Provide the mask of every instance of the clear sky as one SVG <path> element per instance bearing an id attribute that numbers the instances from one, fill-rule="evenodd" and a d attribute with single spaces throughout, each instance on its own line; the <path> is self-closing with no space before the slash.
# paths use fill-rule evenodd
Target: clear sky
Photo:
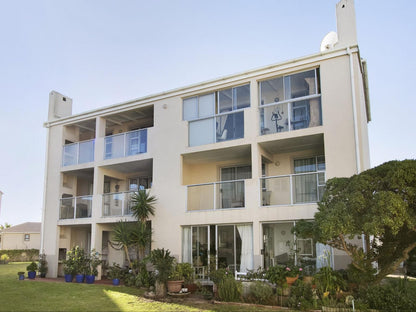
<path id="1" fill-rule="evenodd" d="M 0 224 L 7 222 L 13 225 L 28 221 L 40 221 L 43 199 L 46 130 L 43 125 L 47 118 L 49 91 L 55 90 L 73 99 L 73 113 L 78 113 L 163 91 L 319 52 L 321 39 L 330 31 L 336 31 L 335 5 L 339 0 L 208 0 L 201 1 L 195 0 L 122 0 L 12 1 L 2 0 L 0 11 L 0 189 L 4 192 L 0 216 Z M 369 129 L 371 164 L 375 166 L 392 159 L 416 158 L 416 105 L 411 93 L 416 84 L 415 17 L 416 1 L 390 1 L 356 0 L 357 31 L 361 56 L 367 60 L 368 66 L 372 116 Z"/>

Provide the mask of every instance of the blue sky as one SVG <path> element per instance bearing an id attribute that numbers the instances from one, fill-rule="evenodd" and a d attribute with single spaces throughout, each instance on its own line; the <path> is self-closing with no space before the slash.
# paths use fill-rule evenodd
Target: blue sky
<path id="1" fill-rule="evenodd" d="M 46 131 L 43 125 L 47 118 L 49 91 L 55 90 L 73 99 L 73 113 L 78 113 L 163 91 L 319 52 L 321 39 L 330 31 L 336 31 L 335 7 L 337 0 L 302 1 L 298 0 L 231 0 L 189 1 L 185 0 L 125 1 L 82 1 L 78 0 L 64 1 L 17 1 L 2 1 L 0 13 L 0 165 L 0 190 L 4 192 L 0 217 L 0 224 L 7 222 L 14 225 L 28 221 L 40 221 L 43 198 Z M 416 60 L 414 37 L 416 33 L 416 23 L 413 16 L 416 9 L 416 1 L 390 1 L 356 0 L 357 31 L 361 56 L 367 60 L 368 64 L 372 117 L 369 127 L 371 165 L 375 166 L 392 159 L 416 158 L 416 106 L 411 93 L 415 85 Z"/>

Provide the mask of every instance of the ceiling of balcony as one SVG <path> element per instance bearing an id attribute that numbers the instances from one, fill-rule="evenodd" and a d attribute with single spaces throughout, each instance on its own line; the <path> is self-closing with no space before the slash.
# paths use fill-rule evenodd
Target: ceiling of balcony
<path id="1" fill-rule="evenodd" d="M 147 106 L 127 111 L 120 112 L 112 115 L 105 116 L 107 129 L 118 125 L 122 125 L 126 123 L 138 123 L 143 124 L 143 122 L 147 123 L 151 123 L 150 127 L 153 123 L 153 106 Z"/>
<path id="2" fill-rule="evenodd" d="M 226 161 L 244 159 L 251 159 L 251 145 L 243 145 L 239 146 L 230 147 L 226 148 L 212 149 L 205 151 L 195 152 L 193 153 L 183 154 L 183 161 L 188 164 L 194 164 L 205 163 Z"/>
<path id="3" fill-rule="evenodd" d="M 103 168 L 107 168 L 118 172 L 125 173 L 134 173 L 138 172 L 149 175 L 150 177 L 152 174 L 153 164 L 153 160 L 151 159 L 147 159 L 143 160 L 127 162 L 113 164 L 111 165 L 103 166 Z"/>
<path id="4" fill-rule="evenodd" d="M 316 135 L 303 136 L 276 140 L 259 143 L 259 145 L 271 154 L 287 153 L 304 150 L 313 149 L 324 149 L 324 143 L 323 134 L 314 134 Z"/>

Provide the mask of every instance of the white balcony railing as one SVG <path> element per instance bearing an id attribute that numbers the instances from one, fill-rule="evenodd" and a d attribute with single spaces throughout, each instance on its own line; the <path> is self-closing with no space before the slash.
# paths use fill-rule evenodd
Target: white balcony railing
<path id="1" fill-rule="evenodd" d="M 234 180 L 232 181 L 228 181 L 209 183 L 190 185 L 187 186 L 187 211 L 209 210 L 222 209 L 237 208 L 241 208 L 245 207 L 245 180 Z"/>
<path id="2" fill-rule="evenodd" d="M 325 190 L 325 171 L 320 172 L 306 173 L 264 177 L 260 178 L 262 206 L 287 205 L 310 203 L 315 203 L 320 201 Z"/>
<path id="3" fill-rule="evenodd" d="M 64 145 L 63 147 L 62 166 L 68 166 L 73 165 L 90 162 L 94 162 L 94 140 L 85 141 Z"/>
<path id="4" fill-rule="evenodd" d="M 140 129 L 142 130 L 137 130 L 114 135 L 106 136 L 104 140 L 104 159 L 111 159 L 129 156 L 147 152 L 147 129 Z"/>
<path id="5" fill-rule="evenodd" d="M 91 217 L 92 209 L 92 195 L 88 195 L 86 196 L 82 196 L 66 198 L 61 198 L 60 210 L 60 214 L 59 218 L 62 219 L 88 218 Z"/>
<path id="6" fill-rule="evenodd" d="M 122 192 L 112 193 L 103 194 L 102 217 L 114 216 L 124 216 L 131 215 L 131 209 L 132 204 L 131 202 L 131 198 L 135 191 L 130 191 L 126 192 Z"/>

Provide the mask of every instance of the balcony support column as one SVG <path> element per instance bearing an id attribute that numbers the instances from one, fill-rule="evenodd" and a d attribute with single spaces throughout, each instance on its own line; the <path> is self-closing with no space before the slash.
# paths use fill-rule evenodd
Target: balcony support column
<path id="1" fill-rule="evenodd" d="M 103 231 L 102 226 L 94 222 L 91 225 L 91 250 L 95 250 L 97 252 L 101 255 L 102 253 L 102 233 Z M 102 271 L 101 270 L 101 264 L 97 269 L 98 271 L 97 280 L 101 280 Z"/>

